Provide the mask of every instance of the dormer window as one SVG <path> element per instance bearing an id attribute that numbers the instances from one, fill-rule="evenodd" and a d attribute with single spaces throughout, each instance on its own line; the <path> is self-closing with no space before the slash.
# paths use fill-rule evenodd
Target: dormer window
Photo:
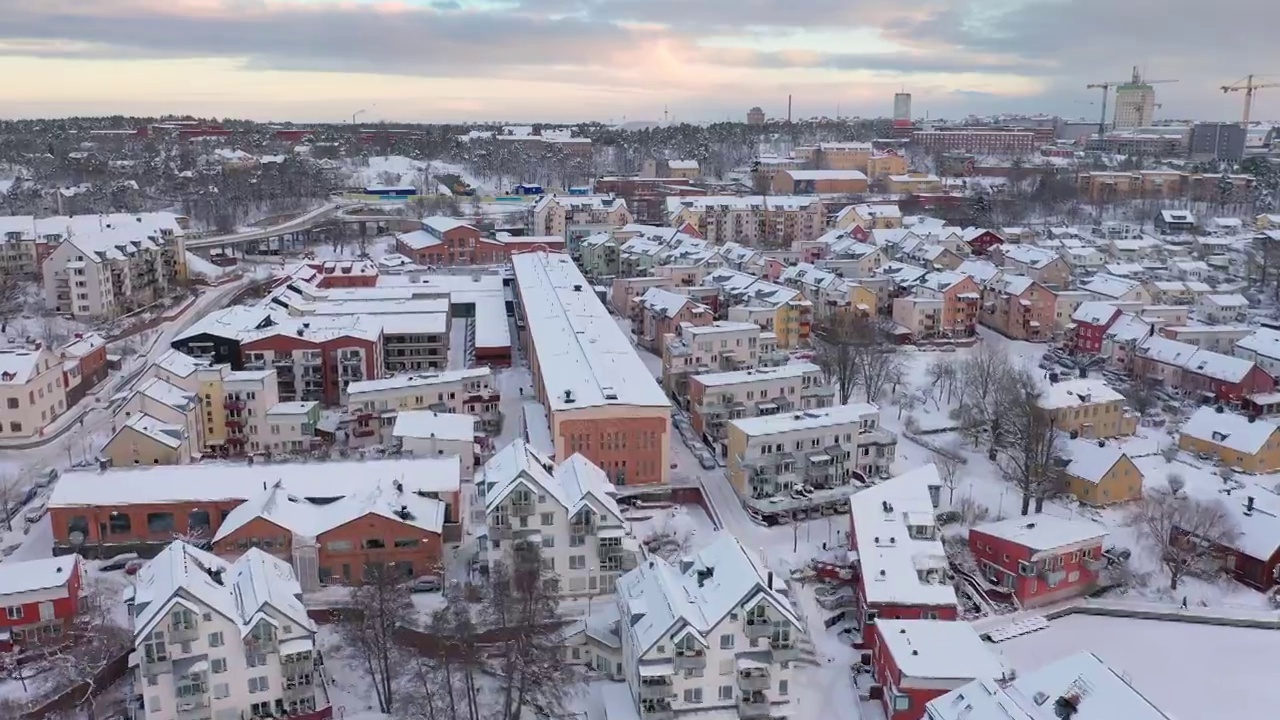
<path id="1" fill-rule="evenodd" d="M 936 534 L 936 527 L 931 525 L 908 525 L 908 533 L 910 538 L 918 540 L 931 540 L 935 538 Z"/>

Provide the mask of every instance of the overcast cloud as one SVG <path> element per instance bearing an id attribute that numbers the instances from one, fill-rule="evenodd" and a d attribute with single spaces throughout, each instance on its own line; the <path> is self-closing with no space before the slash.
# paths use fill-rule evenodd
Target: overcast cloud
<path id="1" fill-rule="evenodd" d="M 1280 71 L 1280 47 L 1264 29 L 1274 11 L 1261 0 L 1221 0 L 1210 7 L 1187 0 L 925 0 L 904 5 L 867 0 L 154 0 L 0 0 L 0 74 L 6 77 L 0 113 L 19 116 L 44 113 L 157 112 L 204 112 L 222 106 L 215 114 L 333 119 L 349 115 L 349 103 L 378 103 L 377 117 L 393 120 L 657 118 L 665 107 L 685 121 L 740 117 L 751 104 L 780 116 L 791 93 L 798 114 L 887 115 L 894 90 L 904 88 L 914 93 L 916 113 L 937 116 L 1032 110 L 1093 117 L 1100 94 L 1085 83 L 1125 78 L 1136 63 L 1154 79 L 1178 79 L 1158 87 L 1161 117 L 1236 118 L 1242 97 L 1217 90 L 1249 72 Z M 1260 92 L 1255 117 L 1280 114 L 1280 91 Z M 199 72 L 173 87 L 175 62 Z"/>

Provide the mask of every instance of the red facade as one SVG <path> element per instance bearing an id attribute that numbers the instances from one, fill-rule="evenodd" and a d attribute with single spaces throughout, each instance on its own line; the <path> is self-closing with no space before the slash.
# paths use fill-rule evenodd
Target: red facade
<path id="1" fill-rule="evenodd" d="M 323 340 L 281 334 L 277 334 L 243 343 L 241 349 L 243 353 L 271 351 L 277 356 L 290 355 L 295 351 L 318 350 L 323 353 L 322 375 L 324 388 L 323 403 L 327 405 L 340 405 L 342 391 L 348 382 L 357 380 L 378 379 L 384 376 L 384 366 L 381 347 L 381 338 L 375 340 L 346 336 Z M 363 351 L 358 374 L 351 368 L 342 367 L 339 361 L 339 350 L 359 349 Z"/>
<path id="2" fill-rule="evenodd" d="M 1189 392 L 1203 392 L 1212 393 L 1217 400 L 1233 403 L 1241 402 L 1246 396 L 1273 392 L 1276 386 L 1275 379 L 1258 365 L 1254 363 L 1240 381 L 1236 382 L 1215 378 L 1188 370 L 1182 372 L 1182 390 Z"/>
<path id="3" fill-rule="evenodd" d="M 1093 323 L 1081 321 L 1076 321 L 1074 334 L 1072 340 L 1072 350 L 1077 354 L 1097 354 L 1101 352 L 1105 334 L 1122 313 L 1118 308 L 1110 317 L 1101 323 Z"/>
<path id="4" fill-rule="evenodd" d="M 1024 608 L 1037 606 L 1085 594 L 1095 588 L 1102 562 L 1103 536 L 1085 543 L 1074 543 L 1055 550 L 1038 552 L 1024 545 L 985 533 L 979 527 L 969 531 L 969 546 L 983 576 L 994 585 L 1011 591 Z"/>
<path id="5" fill-rule="evenodd" d="M 33 576 L 45 575 L 63 579 L 59 584 L 50 583 L 49 587 L 38 588 L 32 583 L 19 581 L 20 591 L 0 595 L 0 606 L 4 606 L 4 612 L 0 614 L 0 631 L 4 632 L 0 640 L 0 652 L 7 652 L 27 644 L 47 643 L 58 639 L 79 610 L 81 601 L 81 562 L 79 556 L 71 555 L 62 558 L 10 563 L 8 574 L 23 575 L 29 571 Z M 51 574 L 50 563 L 56 564 L 60 571 Z M 42 567 L 32 569 L 36 564 Z"/>
<path id="6" fill-rule="evenodd" d="M 975 237 L 967 240 L 973 254 L 979 256 L 986 255 L 991 248 L 997 245 L 1003 244 L 1003 239 L 997 234 L 990 230 L 986 230 Z"/>
<path id="7" fill-rule="evenodd" d="M 884 642 L 879 630 L 873 626 L 872 659 L 873 676 L 876 684 L 882 688 L 891 687 L 897 688 L 897 692 L 907 695 L 910 699 L 909 709 L 894 711 L 888 693 L 881 693 L 880 698 L 885 718 L 889 720 L 919 720 L 924 716 L 926 703 L 950 691 L 946 688 L 924 688 L 904 687 L 904 678 L 898 664 Z"/>
<path id="8" fill-rule="evenodd" d="M 64 363 L 63 372 L 63 385 L 67 390 L 67 404 L 68 408 L 76 404 L 92 389 L 105 379 L 109 372 L 105 340 L 94 334 L 89 338 L 84 338 L 82 334 L 76 333 L 75 340 L 62 350 L 61 357 Z M 74 371 L 78 376 L 78 380 L 70 377 L 70 372 L 65 364 L 72 361 L 76 362 Z"/>

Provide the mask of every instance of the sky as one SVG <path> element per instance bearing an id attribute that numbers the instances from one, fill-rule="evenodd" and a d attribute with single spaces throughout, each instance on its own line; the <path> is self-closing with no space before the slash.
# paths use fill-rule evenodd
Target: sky
<path id="1" fill-rule="evenodd" d="M 1102 95 L 1085 84 L 1126 79 L 1137 64 L 1149 79 L 1177 79 L 1157 86 L 1157 118 L 1239 120 L 1244 94 L 1220 91 L 1252 71 L 1280 83 L 1280 46 L 1266 30 L 1249 31 L 1249 17 L 1267 23 L 1271 0 L 918 0 L 900 3 L 877 0 L 0 0 L 0 117 L 184 114 L 309 122 L 362 121 L 398 122 L 635 120 L 740 121 L 754 104 L 773 117 L 785 117 L 790 94 L 795 116 L 889 116 L 895 91 L 912 92 L 915 117 L 958 118 L 972 113 L 1041 112 L 1096 119 Z M 1258 91 L 1254 119 L 1280 118 L 1279 88 Z"/>

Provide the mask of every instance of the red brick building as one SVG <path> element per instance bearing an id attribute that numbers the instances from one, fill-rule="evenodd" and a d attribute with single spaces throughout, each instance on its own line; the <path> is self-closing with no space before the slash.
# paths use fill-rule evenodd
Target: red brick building
<path id="1" fill-rule="evenodd" d="M 982 228 L 966 228 L 963 232 L 964 241 L 970 246 L 972 254 L 976 256 L 985 256 L 991 248 L 1004 243 L 1004 239 L 998 234 L 993 231 Z"/>
<path id="2" fill-rule="evenodd" d="M 67 396 L 66 404 L 68 408 L 75 405 L 91 390 L 106 378 L 109 371 L 106 350 L 106 339 L 96 333 L 76 333 L 73 341 L 62 348 L 59 352 L 62 362 L 63 378 Z"/>
<path id="3" fill-rule="evenodd" d="M 1270 393 L 1276 388 L 1275 378 L 1254 362 L 1201 349 L 1183 367 L 1180 386 L 1183 392 L 1210 395 L 1217 400 L 1230 403 L 1238 403 L 1248 396 Z"/>
<path id="4" fill-rule="evenodd" d="M 877 641 L 872 627 L 880 620 L 956 620 L 958 616 L 957 598 L 951 583 L 946 579 L 949 566 L 934 516 L 936 501 L 941 485 L 936 466 L 930 464 L 877 484 L 850 497 L 850 550 L 857 554 L 856 614 L 855 623 L 862 631 L 860 647 L 864 664 L 870 665 Z"/>
<path id="5" fill-rule="evenodd" d="M 704 189 L 692 186 L 689 178 L 600 177 L 594 184 L 595 193 L 610 194 L 625 201 L 627 207 L 632 213 L 636 223 L 646 224 L 665 225 L 667 220 L 666 215 L 666 198 L 674 196 L 700 196 L 708 194 Z"/>
<path id="6" fill-rule="evenodd" d="M 1105 565 L 1102 553 L 1107 534 L 1100 525 L 1087 521 L 1068 520 L 1042 514 L 1033 516 L 1023 516 L 971 528 L 969 535 L 969 546 L 983 576 L 994 585 L 1011 592 L 1025 609 L 1086 594 L 1096 588 L 1099 572 Z"/>
<path id="7" fill-rule="evenodd" d="M 83 579 L 83 566 L 78 554 L 26 561 L 10 561 L 0 564 L 0 603 L 6 610 L 0 617 L 0 653 L 31 644 L 56 643 L 81 607 L 81 591 Z"/>
<path id="8" fill-rule="evenodd" d="M 381 327 L 375 324 L 369 326 L 374 329 L 364 330 L 357 327 L 326 327 L 325 322 L 329 317 L 315 317 L 288 323 L 277 332 L 265 332 L 241 343 L 240 350 L 244 358 L 256 357 L 255 353 L 262 353 L 264 366 L 276 368 L 282 399 L 316 399 L 327 405 L 338 405 L 349 382 L 382 378 L 385 373 Z M 314 388 L 319 384 L 319 397 L 315 397 Z"/>
<path id="9" fill-rule="evenodd" d="M 514 236 L 507 233 L 499 233 L 493 238 L 482 237 L 480 230 L 458 219 L 443 217 L 430 217 L 423 221 L 423 229 L 397 236 L 396 251 L 420 265 L 437 267 L 506 264 L 512 255 L 537 250 L 559 252 L 564 250 L 566 240 L 559 236 Z"/>
<path id="10" fill-rule="evenodd" d="M 1122 314 L 1121 310 L 1111 304 L 1102 302 L 1085 302 L 1080 305 L 1072 317 L 1071 347 L 1074 353 L 1095 355 L 1101 352 L 1106 333 Z"/>
<path id="11" fill-rule="evenodd" d="M 1000 661 L 985 645 L 971 625 L 966 622 L 936 620 L 881 620 L 874 627 L 872 671 L 885 717 L 889 720 L 920 720 L 925 714 L 925 705 L 933 699 L 975 680 L 999 680 L 1007 674 Z"/>

